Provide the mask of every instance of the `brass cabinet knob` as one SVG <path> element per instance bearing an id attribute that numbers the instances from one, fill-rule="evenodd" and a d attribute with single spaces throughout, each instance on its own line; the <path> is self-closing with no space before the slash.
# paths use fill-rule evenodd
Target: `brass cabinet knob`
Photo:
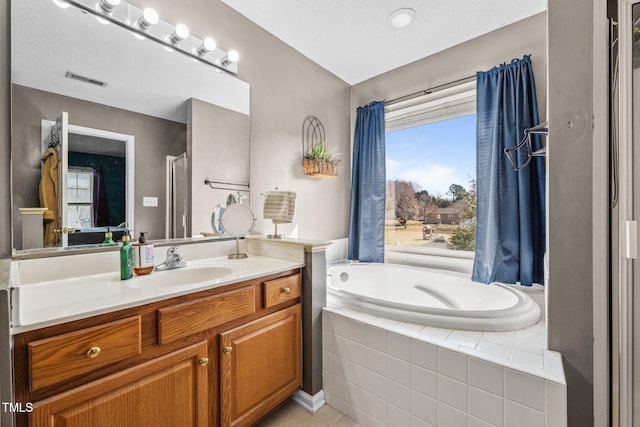
<path id="1" fill-rule="evenodd" d="M 226 354 L 230 354 L 232 352 L 233 348 L 230 346 L 227 346 L 223 347 L 223 352 Z"/>
<path id="2" fill-rule="evenodd" d="M 282 293 L 286 294 L 290 294 L 291 290 L 291 288 L 289 287 L 283 287 L 281 290 Z"/>
<path id="3" fill-rule="evenodd" d="M 88 358 L 92 359 L 97 357 L 100 353 L 101 352 L 101 348 L 96 346 L 89 349 L 86 354 Z"/>
<path id="4" fill-rule="evenodd" d="M 199 362 L 201 366 L 206 366 L 209 362 L 209 358 L 205 357 L 201 357 L 203 358 L 200 358 Z"/>

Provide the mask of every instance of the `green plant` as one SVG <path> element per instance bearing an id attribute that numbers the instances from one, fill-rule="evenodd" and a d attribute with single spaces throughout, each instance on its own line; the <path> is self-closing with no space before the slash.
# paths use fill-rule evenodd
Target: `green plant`
<path id="1" fill-rule="evenodd" d="M 336 151 L 337 147 L 330 149 L 327 148 L 326 141 L 322 141 L 313 145 L 307 153 L 306 152 L 305 158 L 312 160 L 317 160 L 332 161 L 339 154 Z"/>
<path id="2" fill-rule="evenodd" d="M 450 249 L 458 250 L 473 251 L 475 250 L 475 246 L 476 232 L 475 222 L 458 226 L 453 232 L 450 238 L 449 237 L 448 245 Z"/>

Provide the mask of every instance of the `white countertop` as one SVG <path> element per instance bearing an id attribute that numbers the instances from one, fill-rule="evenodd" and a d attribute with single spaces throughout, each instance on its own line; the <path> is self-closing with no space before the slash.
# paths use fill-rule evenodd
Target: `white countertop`
<path id="1" fill-rule="evenodd" d="M 328 247 L 334 243 L 328 240 L 320 240 L 300 238 L 295 238 L 287 237 L 283 239 L 275 239 L 269 238 L 263 235 L 251 235 L 244 238 L 249 242 L 253 241 L 265 243 L 274 243 L 286 245 L 294 245 L 303 247 L 306 252 L 324 251 Z"/>
<path id="2" fill-rule="evenodd" d="M 21 285 L 13 290 L 17 299 L 17 315 L 12 326 L 12 334 L 14 334 L 140 305 L 195 292 L 231 284 L 304 266 L 301 262 L 251 255 L 247 259 L 231 260 L 224 256 L 188 262 L 186 269 L 153 272 L 149 275 L 138 276 L 122 281 L 118 271 Z M 208 267 L 224 268 L 224 275 L 216 279 L 198 280 L 194 283 L 189 283 L 176 286 L 172 285 L 172 274 L 183 274 L 188 270 L 204 269 Z M 162 286 L 153 286 L 159 282 Z"/>

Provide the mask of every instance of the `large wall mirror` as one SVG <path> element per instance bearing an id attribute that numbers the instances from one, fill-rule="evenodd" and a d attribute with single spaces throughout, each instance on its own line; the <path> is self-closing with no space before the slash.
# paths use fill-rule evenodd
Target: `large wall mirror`
<path id="1" fill-rule="evenodd" d="M 204 179 L 248 183 L 249 85 L 236 77 L 149 39 L 143 38 L 118 25 L 101 23 L 92 15 L 74 6 L 61 8 L 52 0 L 11 1 L 12 73 L 12 200 L 13 246 L 15 250 L 39 251 L 23 237 L 32 224 L 21 211 L 33 214 L 33 208 L 50 205 L 43 219 L 43 248 L 101 243 L 108 227 L 117 240 L 124 230 L 146 231 L 152 240 L 188 237 L 203 232 L 216 204 L 223 203 L 229 192 L 212 190 L 203 198 L 191 193 L 204 191 Z M 216 144 L 234 147 L 237 161 L 224 161 L 214 172 L 205 166 L 216 162 L 197 154 L 212 151 Z M 247 191 L 249 185 L 237 187 L 241 191 Z M 216 135 L 224 135 L 224 139 L 216 140 Z M 58 164 L 64 175 L 55 170 Z M 125 1 L 119 7 L 130 7 Z M 50 159 L 57 156 L 55 166 Z"/>

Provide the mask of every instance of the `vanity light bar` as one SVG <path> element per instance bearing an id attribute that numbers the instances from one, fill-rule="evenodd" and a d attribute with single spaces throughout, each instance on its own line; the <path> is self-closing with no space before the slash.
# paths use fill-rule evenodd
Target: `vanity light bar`
<path id="1" fill-rule="evenodd" d="M 181 38 L 185 33 L 186 26 L 179 24 L 175 26 L 159 19 L 155 22 L 155 16 L 148 20 L 148 11 L 146 18 L 143 10 L 125 1 L 119 0 L 65 0 L 70 4 L 100 19 L 117 25 L 130 31 L 140 38 L 147 38 L 161 44 L 170 51 L 177 51 L 193 59 L 214 67 L 219 71 L 233 76 L 237 75 L 237 61 L 222 61 L 230 55 L 240 57 L 235 50 L 227 52 L 215 48 L 215 54 L 209 55 L 210 59 L 205 58 L 208 53 L 205 49 L 212 45 L 208 39 L 201 40 L 189 34 L 187 28 L 185 37 Z M 110 13 L 103 13 L 100 4 L 105 2 L 110 3 L 121 3 L 126 7 L 115 5 Z M 170 31 L 162 35 L 154 34 L 149 30 L 157 27 L 171 27 Z M 140 15 L 140 20 L 134 17 Z M 192 46 L 201 46 L 198 48 L 192 48 Z M 125 8 L 127 12 L 122 16 Z M 129 22 L 133 16 L 133 22 Z"/>
<path id="2" fill-rule="evenodd" d="M 99 80 L 84 76 L 74 73 L 68 70 L 65 76 L 65 77 L 71 79 L 98 86 L 103 87 L 103 88 L 107 86 L 107 83 Z"/>

